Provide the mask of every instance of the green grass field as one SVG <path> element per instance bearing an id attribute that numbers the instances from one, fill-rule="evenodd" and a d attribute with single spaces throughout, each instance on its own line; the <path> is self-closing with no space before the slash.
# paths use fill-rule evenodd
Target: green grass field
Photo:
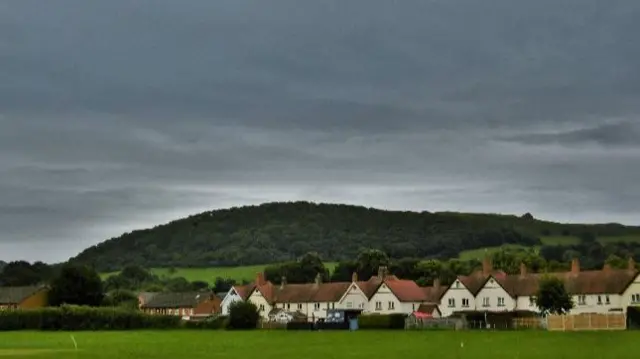
<path id="1" fill-rule="evenodd" d="M 190 281 L 194 281 L 198 280 L 213 283 L 216 277 L 231 278 L 239 282 L 243 280 L 252 281 L 258 272 L 263 271 L 266 265 L 256 265 L 252 266 L 228 267 L 193 268 L 176 268 L 175 274 L 170 274 L 168 268 L 152 268 L 151 271 L 158 276 L 179 277 L 183 277 Z M 329 262 L 324 265 L 331 271 L 334 269 L 337 263 Z M 112 273 L 105 273 L 101 275 L 104 279 L 118 272 L 114 272 Z"/>
<path id="2" fill-rule="evenodd" d="M 586 358 L 609 359 L 637 358 L 640 348 L 639 333 L 627 332 L 560 333 L 538 332 L 448 332 L 444 331 L 386 332 L 369 331 L 349 332 L 342 331 L 328 332 L 297 332 L 275 331 L 234 332 L 216 331 L 134 331 L 130 332 L 79 332 L 75 333 L 55 332 L 18 332 L 0 333 L 0 358 L 93 358 L 152 359 L 205 358 L 316 359 L 426 358 L 453 359 L 487 359 L 506 358 L 529 359 L 582 359 Z M 74 349 L 71 334 L 77 342 L 78 349 Z"/>

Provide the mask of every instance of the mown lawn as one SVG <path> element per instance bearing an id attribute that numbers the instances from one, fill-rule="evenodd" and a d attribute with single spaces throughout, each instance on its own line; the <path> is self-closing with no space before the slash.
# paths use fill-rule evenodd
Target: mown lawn
<path id="1" fill-rule="evenodd" d="M 175 272 L 171 274 L 169 268 L 152 268 L 151 271 L 158 276 L 179 277 L 183 277 L 190 281 L 205 281 L 213 284 L 216 277 L 229 278 L 235 279 L 238 283 L 244 280 L 252 281 L 258 272 L 263 271 L 266 265 L 256 265 L 252 266 L 226 267 L 192 268 L 175 268 Z M 330 262 L 324 264 L 331 271 L 335 268 L 336 263 Z M 106 278 L 118 272 L 114 272 L 112 273 L 104 273 L 100 276 Z"/>
<path id="2" fill-rule="evenodd" d="M 216 331 L 134 331 L 130 332 L 79 332 L 75 333 L 55 332 L 22 332 L 0 333 L 0 358 L 79 358 L 168 359 L 187 358 L 191 359 L 206 358 L 319 359 L 422 358 L 457 359 L 494 359 L 498 358 L 537 359 L 582 359 L 586 358 L 609 359 L 637 358 L 640 351 L 639 333 L 627 332 L 560 333 L 538 332 L 366 332 L 297 332 L 275 331 L 234 332 Z M 78 350 L 73 349 L 72 334 L 78 345 Z"/>

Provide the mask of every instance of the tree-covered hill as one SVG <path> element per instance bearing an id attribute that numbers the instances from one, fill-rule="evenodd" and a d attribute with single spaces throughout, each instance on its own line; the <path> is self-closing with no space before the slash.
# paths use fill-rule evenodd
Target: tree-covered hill
<path id="1" fill-rule="evenodd" d="M 640 236 L 640 227 L 630 227 L 617 224 L 589 225 L 555 223 L 537 220 L 528 214 L 522 216 L 441 212 L 441 213 L 388 211 L 358 206 L 301 202 L 287 203 L 269 203 L 257 206 L 238 207 L 202 213 L 149 229 L 133 231 L 86 249 L 71 261 L 94 265 L 100 271 L 119 270 L 129 263 L 149 267 L 186 267 L 229 266 L 273 263 L 291 260 L 313 250 L 325 260 L 335 261 L 353 258 L 363 248 L 382 249 L 392 257 L 448 258 L 457 256 L 460 251 L 506 244 L 539 245 L 541 236 L 579 236 L 587 233 L 596 237 Z"/>

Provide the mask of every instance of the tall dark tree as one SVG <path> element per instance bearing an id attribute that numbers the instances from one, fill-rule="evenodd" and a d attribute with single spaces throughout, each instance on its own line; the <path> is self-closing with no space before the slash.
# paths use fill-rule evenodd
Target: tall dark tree
<path id="1" fill-rule="evenodd" d="M 567 292 L 562 280 L 556 277 L 546 276 L 540 282 L 538 291 L 536 295 L 536 304 L 543 315 L 552 314 L 562 315 L 570 311 L 574 305 L 570 295 Z"/>
<path id="2" fill-rule="evenodd" d="M 260 316 L 259 310 L 253 302 L 245 301 L 238 301 L 230 305 L 228 323 L 228 329 L 237 330 L 245 330 L 256 329 Z"/>
<path id="3" fill-rule="evenodd" d="M 216 277 L 215 281 L 214 279 L 213 291 L 217 293 L 224 293 L 228 292 L 231 288 L 231 287 L 237 283 L 234 279 L 227 279 L 220 277 Z"/>
<path id="4" fill-rule="evenodd" d="M 366 280 L 377 274 L 380 267 L 384 266 L 388 267 L 390 264 L 390 260 L 387 254 L 380 250 L 372 249 L 368 249 L 360 252 L 356 260 L 357 266 L 357 271 L 359 278 Z"/>
<path id="5" fill-rule="evenodd" d="M 331 281 L 338 282 L 344 282 L 351 281 L 353 273 L 357 273 L 357 263 L 354 261 L 340 261 L 334 269 L 331 275 Z"/>
<path id="6" fill-rule="evenodd" d="M 60 273 L 52 280 L 49 296 L 49 303 L 53 306 L 58 306 L 64 304 L 75 305 L 98 306 L 102 304 L 104 296 L 102 282 L 97 272 L 92 268 L 82 265 L 67 264 L 61 268 Z"/>

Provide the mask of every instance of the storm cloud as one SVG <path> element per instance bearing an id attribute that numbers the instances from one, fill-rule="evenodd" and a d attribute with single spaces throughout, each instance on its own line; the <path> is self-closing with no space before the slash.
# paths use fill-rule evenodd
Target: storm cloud
<path id="1" fill-rule="evenodd" d="M 553 221 L 638 223 L 640 208 L 640 40 L 640 3 L 634 0 L 490 0 L 408 0 L 298 1 L 219 0 L 115 0 L 96 2 L 73 0 L 22 0 L 0 2 L 0 259 L 63 261 L 86 247 L 129 230 L 146 227 L 205 210 L 277 200 L 305 200 L 359 204 L 391 209 L 526 213 Z"/>

